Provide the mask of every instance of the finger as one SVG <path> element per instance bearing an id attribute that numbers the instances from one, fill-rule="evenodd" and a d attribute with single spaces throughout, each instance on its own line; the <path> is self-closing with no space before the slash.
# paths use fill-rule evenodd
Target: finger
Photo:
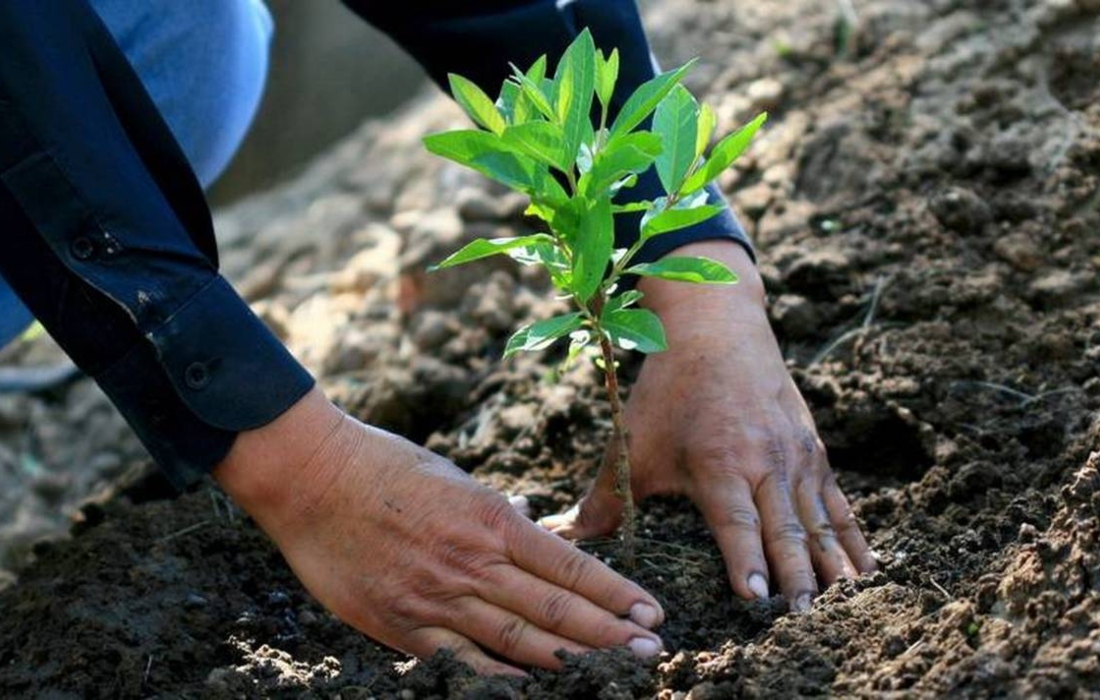
<path id="1" fill-rule="evenodd" d="M 877 563 L 847 499 L 841 491 L 831 473 L 824 488 L 824 504 L 833 527 L 841 544 L 860 573 L 869 573 L 877 570 Z"/>
<path id="2" fill-rule="evenodd" d="M 780 466 L 767 473 L 757 490 L 756 500 L 761 516 L 763 528 L 762 538 L 766 554 L 778 581 L 779 587 L 795 612 L 803 612 L 808 610 L 817 587 L 807 543 L 807 533 L 793 506 L 792 499 L 792 486 L 785 467 Z"/>
<path id="3" fill-rule="evenodd" d="M 431 658 L 438 650 L 447 649 L 452 651 L 457 659 L 471 667 L 479 675 L 485 676 L 496 675 L 506 675 L 524 677 L 528 675 L 520 669 L 493 659 L 469 639 L 448 629 L 437 627 L 426 627 L 417 630 L 410 634 L 407 642 L 401 650 L 423 659 Z"/>
<path id="4" fill-rule="evenodd" d="M 474 596 L 470 596 L 454 601 L 448 627 L 457 628 L 460 624 L 463 633 L 483 647 L 510 661 L 529 666 L 551 669 L 560 669 L 563 663 L 556 653 L 562 651 L 574 654 L 580 654 L 592 651 L 592 647 L 565 638 L 542 629 L 531 621 Z"/>
<path id="5" fill-rule="evenodd" d="M 595 648 L 606 648 L 620 646 L 630 647 L 636 651 L 647 649 L 655 651 L 643 656 L 651 656 L 662 647 L 660 638 L 634 622 L 602 608 L 580 595 L 537 578 L 515 567 L 508 567 L 506 575 L 486 579 L 483 590 L 477 591 L 482 599 L 529 620 L 540 628 L 564 638 Z"/>
<path id="6" fill-rule="evenodd" d="M 854 578 L 858 575 L 838 537 L 826 510 L 820 488 L 814 480 L 805 479 L 798 489 L 798 505 L 802 520 L 808 532 L 811 557 L 820 580 L 829 586 L 840 578 Z"/>
<path id="7" fill-rule="evenodd" d="M 664 613 L 657 601 L 638 585 L 621 576 L 595 558 L 585 553 L 551 533 L 538 527 L 516 528 L 507 544 L 508 555 L 520 568 L 541 579 L 581 595 L 597 606 L 617 615 L 627 616 L 640 626 L 649 630 L 663 622 Z"/>
<path id="8" fill-rule="evenodd" d="M 765 599 L 769 597 L 768 566 L 764 554 L 761 536 L 761 521 L 748 483 L 742 479 L 734 479 L 711 488 L 704 488 L 696 498 L 699 508 L 712 532 L 722 553 L 731 585 L 737 595 L 746 599 Z"/>
<path id="9" fill-rule="evenodd" d="M 579 503 L 562 514 L 542 518 L 538 523 L 543 527 L 561 537 L 574 540 L 590 539 L 610 534 L 616 530 L 621 522 L 624 505 L 621 498 L 615 492 L 615 461 L 610 449 L 602 461 L 601 466 L 593 483 Z"/>

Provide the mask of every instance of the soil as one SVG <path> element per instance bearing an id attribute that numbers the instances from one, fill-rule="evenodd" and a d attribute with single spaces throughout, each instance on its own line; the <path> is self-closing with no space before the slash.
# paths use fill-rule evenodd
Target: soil
<path id="1" fill-rule="evenodd" d="M 446 655 L 417 663 L 374 644 L 335 620 L 304 593 L 270 542 L 210 484 L 174 499 L 100 395 L 85 381 L 52 396 L 5 398 L 0 408 L 0 564 L 7 572 L 0 598 L 0 694 L 6 697 L 674 698 L 793 697 L 1100 697 L 1100 80 L 1100 4 L 1094 0 L 861 1 L 855 27 L 840 24 L 833 2 L 742 3 L 668 0 L 647 7 L 656 50 L 666 65 L 701 54 L 691 86 L 715 105 L 725 132 L 767 107 L 773 120 L 750 156 L 721 181 L 757 240 L 775 328 L 843 484 L 884 565 L 880 573 L 826 589 L 808 614 L 789 615 L 781 602 L 743 603 L 728 590 L 718 552 L 691 504 L 674 498 L 643 504 L 641 561 L 633 575 L 665 604 L 667 654 L 651 665 L 612 651 L 567 660 L 565 670 L 514 681 L 476 678 Z M 421 270 L 470 237 L 523 231 L 522 202 L 421 151 L 420 135 L 464 123 L 452 105 L 432 94 L 387 122 L 371 122 L 295 182 L 218 214 L 226 271 L 335 398 L 358 416 L 418 439 L 502 491 L 528 494 L 537 515 L 563 509 L 582 492 L 601 450 L 609 419 L 592 366 L 556 372 L 560 351 L 499 363 L 503 343 L 513 324 L 554 310 L 544 280 L 501 264 L 426 276 Z M 41 339 L 7 352 L 5 361 L 33 363 L 53 352 Z M 615 565 L 615 541 L 582 544 Z"/>

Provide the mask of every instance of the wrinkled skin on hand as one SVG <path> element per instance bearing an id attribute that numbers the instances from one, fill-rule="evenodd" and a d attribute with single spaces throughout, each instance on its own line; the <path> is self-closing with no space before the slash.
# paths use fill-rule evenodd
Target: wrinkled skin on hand
<path id="1" fill-rule="evenodd" d="M 875 570 L 875 560 L 829 466 L 825 450 L 808 409 L 785 366 L 764 310 L 762 283 L 746 253 L 736 244 L 724 242 L 695 243 L 676 251 L 676 255 L 701 255 L 722 261 L 741 276 L 740 284 L 730 287 L 706 287 L 647 279 L 638 284 L 647 304 L 661 316 L 668 334 L 669 351 L 647 357 L 624 411 L 630 437 L 633 487 L 636 501 L 655 494 L 684 494 L 691 498 L 705 518 L 723 554 L 731 587 L 741 598 L 767 598 L 772 588 L 781 592 L 795 611 L 806 611 L 819 586 Z M 621 521 L 622 503 L 614 494 L 613 460 L 606 458 L 594 483 L 580 503 L 565 514 L 542 519 L 543 526 L 564 537 L 582 539 L 610 534 Z"/>
<path id="2" fill-rule="evenodd" d="M 306 588 L 330 611 L 365 634 L 392 647 L 424 658 L 445 647 L 483 674 L 521 674 L 518 665 L 560 668 L 555 651 L 581 652 L 601 647 L 628 646 L 641 656 L 654 656 L 662 642 L 650 629 L 661 623 L 664 615 L 655 599 L 593 558 L 521 516 L 504 497 L 480 485 L 444 459 L 391 434 L 364 425 L 342 414 L 315 389 L 273 424 L 240 435 L 231 452 L 213 473 L 226 490 L 270 535 Z"/>

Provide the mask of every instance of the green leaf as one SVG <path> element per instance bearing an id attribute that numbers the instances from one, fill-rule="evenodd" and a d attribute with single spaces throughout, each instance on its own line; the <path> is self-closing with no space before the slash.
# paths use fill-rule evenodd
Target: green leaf
<path id="1" fill-rule="evenodd" d="M 700 223 L 709 219 L 723 211 L 724 207 L 709 204 L 690 209 L 673 208 L 643 219 L 642 226 L 642 239 L 645 240 L 657 235 L 677 230 Z"/>
<path id="2" fill-rule="evenodd" d="M 631 174 L 613 183 L 609 188 L 609 192 L 614 199 L 622 189 L 628 189 L 636 186 L 638 179 L 638 175 Z"/>
<path id="3" fill-rule="evenodd" d="M 557 243 L 553 241 L 541 241 L 529 246 L 519 247 L 508 250 L 507 255 L 519 264 L 525 266 L 538 265 L 542 267 L 548 272 L 555 287 L 563 292 L 568 293 L 571 277 L 571 269 L 568 261 Z"/>
<path id="4" fill-rule="evenodd" d="M 529 245 L 514 247 L 506 251 L 507 255 L 519 264 L 526 266 L 533 265 L 540 265 L 552 269 L 563 267 L 564 259 L 555 242 L 551 240 L 539 241 Z"/>
<path id="5" fill-rule="evenodd" d="M 545 57 L 541 57 L 526 74 L 513 65 L 513 78 L 520 87 L 522 92 L 546 119 L 553 121 L 556 117 L 548 97 L 542 86 L 544 81 L 544 76 L 546 65 Z"/>
<path id="6" fill-rule="evenodd" d="M 653 206 L 652 202 L 646 201 L 645 201 L 613 205 L 613 213 L 618 214 L 624 214 L 642 212 L 648 212 Z"/>
<path id="7" fill-rule="evenodd" d="M 676 281 L 700 284 L 732 284 L 738 281 L 737 276 L 722 263 L 703 257 L 671 256 L 652 263 L 645 263 L 629 267 L 624 273 Z"/>
<path id="8" fill-rule="evenodd" d="M 503 132 L 506 122 L 491 98 L 473 82 L 456 74 L 448 74 L 452 95 L 475 122 L 494 133 L 499 134 Z"/>
<path id="9" fill-rule="evenodd" d="M 567 245 L 571 249 L 575 248 L 579 239 L 581 224 L 586 214 L 589 203 L 581 197 L 571 199 L 565 204 L 554 209 L 552 222 L 550 222 L 552 230 L 556 232 Z"/>
<path id="10" fill-rule="evenodd" d="M 567 356 L 561 366 L 560 371 L 564 371 L 568 369 L 585 350 L 589 347 L 593 339 L 593 334 L 588 329 L 573 332 L 570 337 L 571 341 Z"/>
<path id="11" fill-rule="evenodd" d="M 643 293 L 637 290 L 630 290 L 609 299 L 604 309 L 604 315 L 616 310 L 630 307 L 644 297 Z"/>
<path id="12" fill-rule="evenodd" d="M 436 265 L 428 269 L 432 271 L 452 267 L 496 255 L 505 254 L 514 249 L 532 247 L 539 243 L 553 242 L 552 238 L 545 234 L 535 234 L 530 236 L 490 239 L 478 239 L 471 242 Z"/>
<path id="13" fill-rule="evenodd" d="M 657 315 L 648 310 L 631 308 L 611 310 L 604 313 L 601 318 L 601 325 L 616 345 L 627 350 L 635 350 L 647 354 L 661 352 L 667 350 L 667 342 L 663 326 Z"/>
<path id="14" fill-rule="evenodd" d="M 708 104 L 704 103 L 701 107 L 699 115 L 698 128 L 695 157 L 697 162 L 704 154 L 717 126 L 717 116 L 714 110 Z"/>
<path id="15" fill-rule="evenodd" d="M 580 217 L 578 235 L 574 241 L 573 282 L 572 292 L 581 304 L 587 303 L 599 287 L 602 282 L 612 255 L 614 240 L 614 227 L 610 196 L 603 196 L 590 205 L 589 209 Z"/>
<path id="16" fill-rule="evenodd" d="M 532 201 L 524 211 L 525 216 L 537 218 L 549 224 L 552 223 L 554 216 L 554 208 L 548 204 Z"/>
<path id="17" fill-rule="evenodd" d="M 535 177 L 536 189 L 532 194 L 532 199 L 553 207 L 559 207 L 569 200 L 569 195 L 559 181 L 546 169 L 538 167 Z"/>
<path id="18" fill-rule="evenodd" d="M 578 188 L 589 197 L 601 196 L 608 187 L 625 176 L 643 173 L 650 168 L 663 149 L 662 141 L 659 136 L 645 132 L 637 132 L 615 139 L 597 154 L 591 169 L 581 180 Z"/>
<path id="19" fill-rule="evenodd" d="M 548 319 L 523 327 L 510 338 L 505 349 L 504 357 L 507 358 L 520 351 L 535 351 L 547 348 L 557 339 L 564 337 L 577 330 L 582 326 L 584 319 L 580 313 L 571 313 Z"/>
<path id="20" fill-rule="evenodd" d="M 597 75 L 596 92 L 598 100 L 606 108 L 609 104 L 614 92 L 614 88 L 618 78 L 620 67 L 620 56 L 617 48 L 612 50 L 610 56 L 605 58 L 601 50 L 597 56 Z"/>
<path id="21" fill-rule="evenodd" d="M 508 83 L 517 88 L 518 93 L 512 113 L 512 124 L 523 124 L 528 122 L 537 116 L 537 109 L 528 95 L 518 86 L 513 83 Z"/>
<path id="22" fill-rule="evenodd" d="M 679 82 L 695 63 L 694 59 L 678 69 L 661 74 L 643 84 L 634 92 L 620 111 L 611 129 L 612 138 L 631 131 L 648 117 L 658 105 Z"/>
<path id="23" fill-rule="evenodd" d="M 656 170 L 667 193 L 676 193 L 696 160 L 696 147 L 698 135 L 699 105 L 689 91 L 681 85 L 677 85 L 656 108 L 652 129 L 663 138 L 663 151 L 656 159 Z"/>
<path id="24" fill-rule="evenodd" d="M 571 161 L 577 157 L 581 144 L 592 128 L 590 115 L 596 79 L 596 48 L 590 32 L 586 27 L 565 51 L 558 65 L 553 85 L 553 100 L 558 122 L 562 125 L 564 133 L 564 145 Z"/>
<path id="25" fill-rule="evenodd" d="M 507 123 L 516 123 L 515 118 L 516 108 L 517 102 L 522 95 L 522 91 L 518 85 L 509 80 L 503 83 L 500 94 L 496 103 L 496 107 L 504 117 Z"/>
<path id="26" fill-rule="evenodd" d="M 525 73 L 526 77 L 536 85 L 542 85 L 546 75 L 548 65 L 548 61 L 546 55 L 542 55 L 537 59 Z"/>
<path id="27" fill-rule="evenodd" d="M 715 179 L 739 157 L 743 154 L 751 143 L 754 136 L 767 120 L 767 113 L 761 113 L 750 123 L 719 142 L 712 151 L 704 166 L 688 179 L 681 188 L 680 194 L 687 194 L 700 190 L 708 183 Z"/>
<path id="28" fill-rule="evenodd" d="M 430 152 L 471 168 L 504 184 L 524 192 L 533 192 L 542 184 L 534 161 L 514 153 L 497 135 L 481 131 L 459 130 L 430 135 L 424 138 L 425 146 Z"/>
<path id="29" fill-rule="evenodd" d="M 502 136 L 505 144 L 547 165 L 566 171 L 572 166 L 572 158 L 565 149 L 562 131 L 557 125 L 542 121 L 534 121 L 507 127 Z"/>
<path id="30" fill-rule="evenodd" d="M 498 110 L 504 115 L 507 124 L 516 125 L 527 123 L 536 112 L 536 108 L 524 92 L 519 84 L 510 80 L 504 82 L 497 104 Z"/>

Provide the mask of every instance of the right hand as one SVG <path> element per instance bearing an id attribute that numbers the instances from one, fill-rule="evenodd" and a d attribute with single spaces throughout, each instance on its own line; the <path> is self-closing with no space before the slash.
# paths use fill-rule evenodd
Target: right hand
<path id="1" fill-rule="evenodd" d="M 521 516 L 504 497 L 482 486 L 447 461 L 397 436 L 362 424 L 343 414 L 315 389 L 272 424 L 241 434 L 213 476 L 272 538 L 304 585 L 327 609 L 352 626 L 388 646 L 425 658 L 445 647 L 481 674 L 522 674 L 519 668 L 490 658 L 485 649 L 518 665 L 560 668 L 559 648 L 576 654 L 596 648 L 627 646 L 640 656 L 654 656 L 661 648 L 660 639 L 650 630 L 664 619 L 657 600 L 595 559 Z"/>

